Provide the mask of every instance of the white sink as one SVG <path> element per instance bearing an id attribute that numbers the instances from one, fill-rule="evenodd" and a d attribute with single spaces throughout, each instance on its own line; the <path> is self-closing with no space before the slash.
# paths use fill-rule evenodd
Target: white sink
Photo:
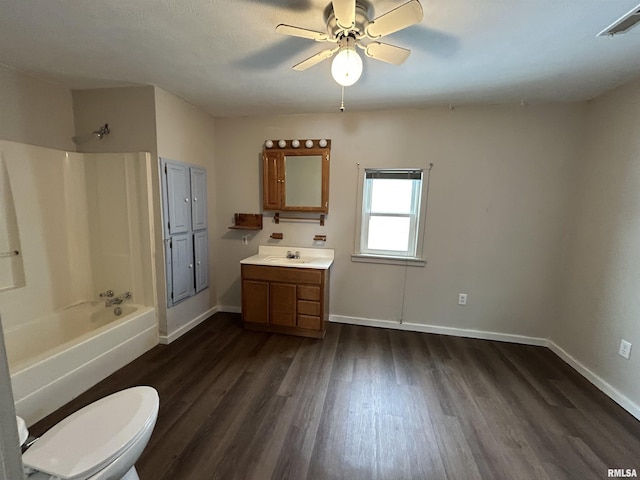
<path id="1" fill-rule="evenodd" d="M 288 247 L 283 247 L 266 245 L 259 246 L 258 254 L 241 260 L 241 264 L 266 265 L 281 267 L 306 268 L 327 269 L 333 264 L 334 255 L 334 250 L 322 248 Z M 287 258 L 287 252 L 300 252 L 300 258 Z"/>
<path id="2" fill-rule="evenodd" d="M 303 264 L 310 263 L 316 261 L 316 258 L 305 257 L 297 258 L 292 258 L 276 256 L 267 256 L 262 260 L 267 263 L 280 264 Z"/>

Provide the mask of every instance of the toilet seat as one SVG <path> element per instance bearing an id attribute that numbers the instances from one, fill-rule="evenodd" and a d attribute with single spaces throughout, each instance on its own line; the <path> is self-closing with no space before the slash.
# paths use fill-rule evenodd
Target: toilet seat
<path id="1" fill-rule="evenodd" d="M 103 398 L 74 413 L 50 429 L 22 455 L 23 464 L 28 468 L 54 476 L 63 480 L 75 480 L 86 479 L 103 469 L 117 458 L 140 438 L 155 422 L 159 406 L 159 399 L 156 391 L 150 387 L 133 387 Z"/>

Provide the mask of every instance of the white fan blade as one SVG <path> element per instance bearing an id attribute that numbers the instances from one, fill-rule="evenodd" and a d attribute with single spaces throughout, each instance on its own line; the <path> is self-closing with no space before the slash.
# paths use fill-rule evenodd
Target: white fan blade
<path id="1" fill-rule="evenodd" d="M 423 11 L 419 0 L 412 0 L 373 20 L 366 28 L 366 34 L 371 38 L 379 38 L 418 23 L 423 19 Z"/>
<path id="2" fill-rule="evenodd" d="M 352 29 L 355 25 L 355 20 L 356 0 L 333 0 L 332 3 L 334 12 L 338 26 L 344 29 Z"/>
<path id="3" fill-rule="evenodd" d="M 378 42 L 373 42 L 366 45 L 365 53 L 368 57 L 388 63 L 396 65 L 402 64 L 410 55 L 410 50 L 403 48 Z"/>
<path id="4" fill-rule="evenodd" d="M 281 34 L 305 38 L 318 41 L 328 41 L 329 37 L 327 33 L 319 32 L 298 27 L 288 25 L 284 24 L 279 24 L 276 28 L 276 32 Z"/>
<path id="5" fill-rule="evenodd" d="M 339 50 L 339 47 L 334 49 L 330 49 L 324 50 L 313 56 L 293 66 L 293 70 L 301 71 L 305 70 L 317 64 L 326 59 L 330 58 L 333 54 Z"/>

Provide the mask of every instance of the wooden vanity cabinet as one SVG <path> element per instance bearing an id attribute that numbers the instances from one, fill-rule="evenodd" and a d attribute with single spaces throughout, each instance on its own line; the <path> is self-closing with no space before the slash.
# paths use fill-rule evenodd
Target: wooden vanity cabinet
<path id="1" fill-rule="evenodd" d="M 242 319 L 246 329 L 258 330 L 317 338 L 324 338 L 329 309 L 329 269 L 309 269 L 241 264 L 242 290 Z"/>

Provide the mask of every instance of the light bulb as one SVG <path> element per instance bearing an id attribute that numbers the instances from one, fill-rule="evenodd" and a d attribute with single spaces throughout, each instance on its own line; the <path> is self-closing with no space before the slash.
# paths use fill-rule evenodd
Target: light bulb
<path id="1" fill-rule="evenodd" d="M 362 61 L 355 49 L 354 45 L 345 45 L 338 53 L 333 60 L 331 70 L 334 80 L 339 84 L 343 86 L 351 86 L 361 77 L 363 65 Z"/>

